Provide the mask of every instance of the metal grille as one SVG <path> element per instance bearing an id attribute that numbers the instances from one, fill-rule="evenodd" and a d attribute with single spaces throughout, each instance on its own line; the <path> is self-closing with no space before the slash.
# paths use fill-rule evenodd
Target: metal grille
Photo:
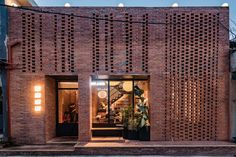
<path id="1" fill-rule="evenodd" d="M 166 25 L 166 45 L 165 43 L 166 51 L 165 57 L 166 77 L 166 95 L 165 118 L 165 139 L 168 140 L 217 140 L 218 100 L 218 57 L 219 23 L 218 25 L 219 18 L 219 14 L 185 13 L 178 14 L 172 13 L 174 14 L 166 14 L 166 21 L 169 25 Z"/>

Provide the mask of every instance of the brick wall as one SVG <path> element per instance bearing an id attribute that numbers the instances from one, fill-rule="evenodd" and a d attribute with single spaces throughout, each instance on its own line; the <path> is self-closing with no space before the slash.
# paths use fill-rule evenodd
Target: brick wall
<path id="1" fill-rule="evenodd" d="M 45 84 L 45 105 L 46 103 L 45 108 L 45 127 L 46 141 L 47 141 L 56 136 L 56 86 L 55 79 L 54 79 L 50 77 L 46 77 Z"/>
<path id="2" fill-rule="evenodd" d="M 89 85 L 91 75 L 130 75 L 134 74 L 145 75 L 150 75 L 150 91 L 149 100 L 150 104 L 151 140 L 228 140 L 228 108 L 229 80 L 228 63 L 228 33 L 222 24 L 228 29 L 228 8 L 209 7 L 199 8 L 194 8 L 39 8 L 44 10 L 65 13 L 71 15 L 43 14 L 19 10 L 13 8 L 9 10 L 10 16 L 9 41 L 19 40 L 22 44 L 13 51 L 13 61 L 18 69 L 11 70 L 11 74 L 14 82 L 11 81 L 11 102 L 12 136 L 19 141 L 22 133 L 35 135 L 43 134 L 41 128 L 30 133 L 20 129 L 24 126 L 34 127 L 36 122 L 29 125 L 29 121 L 23 118 L 19 124 L 17 119 L 22 116 L 32 116 L 29 110 L 31 104 L 27 95 L 20 95 L 14 89 L 19 89 L 25 94 L 31 89 L 30 82 L 40 80 L 46 75 L 69 76 L 78 76 L 79 88 L 79 127 L 79 141 L 91 140 L 91 91 Z M 100 18 L 104 18 L 110 21 L 72 17 L 72 14 Z M 130 21 L 128 23 L 117 22 L 113 19 Z M 46 99 L 45 105 L 51 105 L 52 100 Z M 42 127 L 47 127 L 53 124 L 46 124 L 42 122 Z M 152 22 L 160 24 L 148 24 L 144 22 Z M 14 102 L 20 98 L 23 102 Z M 50 138 L 53 133 L 46 133 Z M 145 23 L 134 23 L 139 20 Z M 13 115 L 16 110 L 21 112 Z M 27 138 L 22 138 L 26 143 Z M 40 115 L 42 119 L 44 114 Z"/>

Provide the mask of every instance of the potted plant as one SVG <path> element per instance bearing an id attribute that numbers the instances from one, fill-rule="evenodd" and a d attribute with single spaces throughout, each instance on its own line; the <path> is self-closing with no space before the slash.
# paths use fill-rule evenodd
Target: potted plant
<path id="1" fill-rule="evenodd" d="M 128 138 L 126 139 L 134 140 L 138 140 L 139 137 L 138 132 L 138 123 L 139 125 L 138 120 L 138 119 L 135 115 L 131 114 L 133 115 L 129 118 L 128 127 Z"/>
<path id="2" fill-rule="evenodd" d="M 138 129 L 139 121 L 140 121 L 139 119 L 140 115 L 136 114 L 134 114 L 132 106 L 131 105 L 126 108 L 122 110 L 123 122 L 123 137 L 124 139 L 137 140 L 138 138 Z"/>
<path id="3" fill-rule="evenodd" d="M 127 107 L 122 110 L 122 114 L 123 126 L 123 137 L 124 139 L 128 139 L 128 130 L 129 120 L 131 116 L 132 111 L 132 107 L 130 106 Z"/>
<path id="4" fill-rule="evenodd" d="M 137 86 L 135 86 L 134 89 L 134 94 L 138 97 L 137 112 L 138 114 L 139 112 L 139 125 L 138 123 L 139 140 L 144 141 L 149 141 L 150 139 L 150 131 L 149 114 L 149 109 L 147 103 L 142 95 L 143 95 L 144 91 Z"/>

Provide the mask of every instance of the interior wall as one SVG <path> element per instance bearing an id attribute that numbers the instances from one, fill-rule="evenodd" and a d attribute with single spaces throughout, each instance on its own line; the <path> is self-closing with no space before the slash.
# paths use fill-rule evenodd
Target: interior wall
<path id="1" fill-rule="evenodd" d="M 46 90 L 45 101 L 46 105 L 45 106 L 45 123 L 46 141 L 47 141 L 56 136 L 56 84 L 54 79 L 49 77 L 46 77 L 45 84 L 45 92 Z"/>

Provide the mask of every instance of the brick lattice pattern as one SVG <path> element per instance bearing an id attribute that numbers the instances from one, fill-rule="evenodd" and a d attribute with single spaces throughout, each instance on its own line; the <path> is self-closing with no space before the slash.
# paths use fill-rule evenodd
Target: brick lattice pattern
<path id="1" fill-rule="evenodd" d="M 228 8 L 221 7 L 217 8 L 213 7 L 173 8 L 82 8 L 39 8 L 46 11 L 54 11 L 69 14 L 67 15 L 38 13 L 10 8 L 9 13 L 9 45 L 15 41 L 21 42 L 12 49 L 14 69 L 10 70 L 10 96 L 9 100 L 12 138 L 17 143 L 42 144 L 55 135 L 55 129 L 49 130 L 54 127 L 55 117 L 51 112 L 55 112 L 55 93 L 51 88 L 55 87 L 55 77 L 63 76 L 78 78 L 79 88 L 79 125 L 79 141 L 89 141 L 91 137 L 91 94 L 90 83 L 92 75 L 149 75 L 149 97 L 151 132 L 151 141 L 178 141 L 229 140 L 229 72 L 228 33 L 224 27 L 228 28 Z M 33 88 L 34 84 L 41 84 L 43 88 L 42 103 L 43 114 L 36 114 L 33 110 Z M 71 15 L 90 16 L 90 20 L 71 16 Z M 156 22 L 161 24 L 148 24 L 148 22 Z M 118 22 L 113 20 L 123 20 L 128 22 Z M 143 23 L 134 23 L 139 20 Z M 96 18 L 106 19 L 101 20 Z"/>
<path id="2" fill-rule="evenodd" d="M 218 81 L 218 70 L 219 32 L 219 14 L 184 13 L 176 14 L 167 14 L 166 19 L 167 23 L 175 23 L 173 24 L 166 25 L 166 56 L 165 60 L 166 68 L 166 102 L 165 115 L 166 119 L 165 132 L 165 136 L 166 140 L 217 140 L 218 108 L 219 103 L 218 96 L 219 92 L 218 90 L 219 86 Z"/>

